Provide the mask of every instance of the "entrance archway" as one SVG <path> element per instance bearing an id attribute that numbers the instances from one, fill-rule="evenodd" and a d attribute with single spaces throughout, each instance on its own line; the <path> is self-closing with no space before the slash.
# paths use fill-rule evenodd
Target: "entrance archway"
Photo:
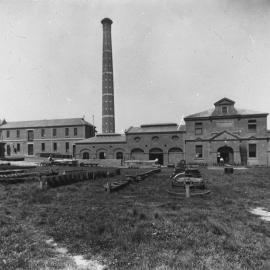
<path id="1" fill-rule="evenodd" d="M 144 158 L 144 151 L 142 149 L 138 148 L 134 149 L 131 151 L 131 159 L 134 160 L 143 160 Z"/>
<path id="2" fill-rule="evenodd" d="M 217 151 L 218 153 L 217 160 L 218 164 L 220 162 L 220 158 L 222 157 L 224 161 L 225 164 L 233 164 L 234 162 L 234 157 L 233 153 L 234 153 L 232 148 L 228 146 L 222 146 L 224 147 L 220 147 Z"/>
<path id="3" fill-rule="evenodd" d="M 149 154 L 149 160 L 153 160 L 158 159 L 158 163 L 162 165 L 163 165 L 164 159 L 163 153 L 162 149 L 156 148 L 152 148 L 154 149 L 150 149 Z"/>

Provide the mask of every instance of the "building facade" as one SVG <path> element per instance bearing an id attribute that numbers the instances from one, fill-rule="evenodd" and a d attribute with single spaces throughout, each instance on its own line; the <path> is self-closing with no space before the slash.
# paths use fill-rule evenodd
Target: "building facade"
<path id="1" fill-rule="evenodd" d="M 101 134 L 97 134 L 95 137 L 79 141 L 76 142 L 76 158 L 85 159 L 120 159 L 125 160 L 128 158 L 126 138 L 125 134 L 107 133 L 103 133 Z"/>
<path id="2" fill-rule="evenodd" d="M 139 127 L 131 127 L 126 130 L 125 134 L 99 134 L 95 137 L 76 142 L 76 157 L 82 158 L 111 159 L 115 159 L 120 158 L 126 160 L 152 160 L 158 158 L 160 164 L 166 165 L 173 164 L 183 160 L 191 164 L 200 164 L 215 165 L 222 162 L 223 163 L 252 166 L 257 165 L 270 166 L 270 133 L 267 129 L 267 119 L 268 113 L 263 113 L 247 110 L 239 109 L 234 106 L 235 102 L 227 98 L 223 98 L 215 103 L 212 109 L 190 115 L 184 118 L 186 125 L 179 126 L 173 123 L 142 125 Z"/>
<path id="3" fill-rule="evenodd" d="M 0 126 L 1 142 L 4 146 L 5 152 L 5 156 L 30 156 L 28 157 L 37 156 L 48 156 L 49 154 L 60 155 L 71 157 L 74 155 L 75 149 L 75 142 L 87 138 L 95 136 L 95 127 L 91 124 L 81 118 L 73 118 L 69 119 L 63 119 L 41 120 L 30 121 L 10 122 L 5 123 Z"/>
<path id="4" fill-rule="evenodd" d="M 269 165 L 269 133 L 267 130 L 267 113 L 254 112 L 254 111 L 238 109 L 234 106 L 235 102 L 227 98 L 223 98 L 215 103 L 213 109 L 190 115 L 184 118 L 186 124 L 185 145 L 185 158 L 188 163 L 199 163 L 216 164 L 222 162 L 231 164 L 254 165 Z"/>
<path id="5" fill-rule="evenodd" d="M 184 130 L 178 127 L 178 125 L 174 123 L 166 123 L 164 124 L 156 124 L 142 125 L 139 127 L 131 127 L 126 131 L 127 145 L 127 151 L 129 154 L 129 159 L 146 160 L 151 160 L 158 159 L 159 163 L 165 165 L 172 164 L 184 159 Z"/>
<path id="6" fill-rule="evenodd" d="M 158 124 L 142 125 L 139 127 L 131 127 L 123 134 L 99 134 L 95 137 L 76 142 L 76 157 L 84 159 L 103 159 L 142 160 L 151 160 L 158 159 L 160 164 L 166 165 L 175 163 L 183 159 L 184 159 L 184 130 L 180 130 L 176 123 L 166 123 L 164 124 Z"/>

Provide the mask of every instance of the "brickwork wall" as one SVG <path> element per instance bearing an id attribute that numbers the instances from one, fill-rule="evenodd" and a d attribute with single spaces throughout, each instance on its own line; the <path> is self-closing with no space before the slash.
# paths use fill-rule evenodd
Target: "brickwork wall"
<path id="1" fill-rule="evenodd" d="M 242 137 L 247 136 L 267 136 L 267 117 L 257 117 L 259 118 L 249 117 L 251 118 L 236 119 L 238 118 L 232 119 L 223 119 L 205 120 L 200 120 L 186 121 L 186 137 L 190 139 L 194 139 L 198 138 L 207 139 L 224 130 L 234 134 Z M 248 120 L 252 119 L 256 119 L 257 123 L 257 129 L 255 133 L 248 130 Z M 203 131 L 201 135 L 195 135 L 195 122 L 201 122 L 202 124 Z M 231 127 L 228 123 L 232 123 Z"/>
<path id="2" fill-rule="evenodd" d="M 247 165 L 269 165 L 269 154 L 266 149 L 269 147 L 266 137 L 270 135 L 267 132 L 267 117 L 246 117 L 244 118 L 238 118 L 226 119 L 222 118 L 210 120 L 198 120 L 186 121 L 186 133 L 185 137 L 186 143 L 185 149 L 186 151 L 185 156 L 187 162 L 196 163 L 206 163 L 213 164 L 217 162 L 217 154 L 219 147 L 228 146 L 233 149 L 233 157 L 234 163 L 241 164 L 240 143 L 246 147 L 248 155 L 249 144 L 256 144 L 256 157 L 252 158 L 247 155 Z M 195 145 L 203 145 L 203 158 L 196 158 L 195 151 Z M 256 119 L 256 132 L 250 131 L 248 128 L 248 120 L 252 119 Z M 202 122 L 202 134 L 195 135 L 195 122 Z M 240 139 L 235 138 L 227 133 L 211 140 L 214 136 L 223 131 L 227 131 Z M 227 141 L 226 137 L 230 137 Z M 262 138 L 266 138 L 263 141 Z"/>
<path id="3" fill-rule="evenodd" d="M 184 132 L 173 132 L 171 133 L 155 133 L 149 134 L 145 133 L 137 134 L 127 134 L 127 146 L 129 155 L 129 159 L 131 159 L 131 153 L 133 149 L 142 149 L 144 153 L 144 159 L 149 161 L 149 153 L 152 149 L 157 148 L 161 149 L 163 153 L 163 157 L 164 165 L 167 165 L 169 162 L 169 153 L 170 149 L 175 148 L 179 148 L 183 151 L 183 155 L 178 158 L 183 160 L 184 156 Z"/>
<path id="4" fill-rule="evenodd" d="M 122 152 L 123 154 L 123 158 L 125 161 L 128 157 L 126 143 L 116 143 L 109 144 L 111 143 L 97 144 L 78 144 L 77 142 L 76 147 L 76 158 L 83 158 L 83 153 L 87 152 L 89 155 L 90 159 L 99 159 L 99 156 L 100 152 L 105 152 L 105 155 L 106 159 L 116 159 L 116 153 L 118 152 Z"/>

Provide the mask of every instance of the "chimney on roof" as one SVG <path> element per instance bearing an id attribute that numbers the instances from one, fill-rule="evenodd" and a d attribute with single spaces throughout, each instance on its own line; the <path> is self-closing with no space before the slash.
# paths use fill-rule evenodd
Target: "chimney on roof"
<path id="1" fill-rule="evenodd" d="M 103 26 L 103 52 L 102 75 L 102 133 L 115 133 L 115 125 L 114 104 L 114 94 L 113 71 L 112 49 L 111 34 L 111 28 L 112 20 L 108 18 L 104 18 L 101 22 Z"/>

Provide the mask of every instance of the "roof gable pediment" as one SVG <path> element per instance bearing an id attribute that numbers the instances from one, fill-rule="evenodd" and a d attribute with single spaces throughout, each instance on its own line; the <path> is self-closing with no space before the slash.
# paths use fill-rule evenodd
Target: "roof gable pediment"
<path id="1" fill-rule="evenodd" d="M 210 140 L 230 140 L 241 139 L 238 136 L 231 133 L 227 131 L 223 131 L 213 136 Z"/>
<path id="2" fill-rule="evenodd" d="M 236 103 L 234 101 L 225 97 L 220 100 L 214 103 L 215 106 L 226 105 L 233 105 Z"/>

